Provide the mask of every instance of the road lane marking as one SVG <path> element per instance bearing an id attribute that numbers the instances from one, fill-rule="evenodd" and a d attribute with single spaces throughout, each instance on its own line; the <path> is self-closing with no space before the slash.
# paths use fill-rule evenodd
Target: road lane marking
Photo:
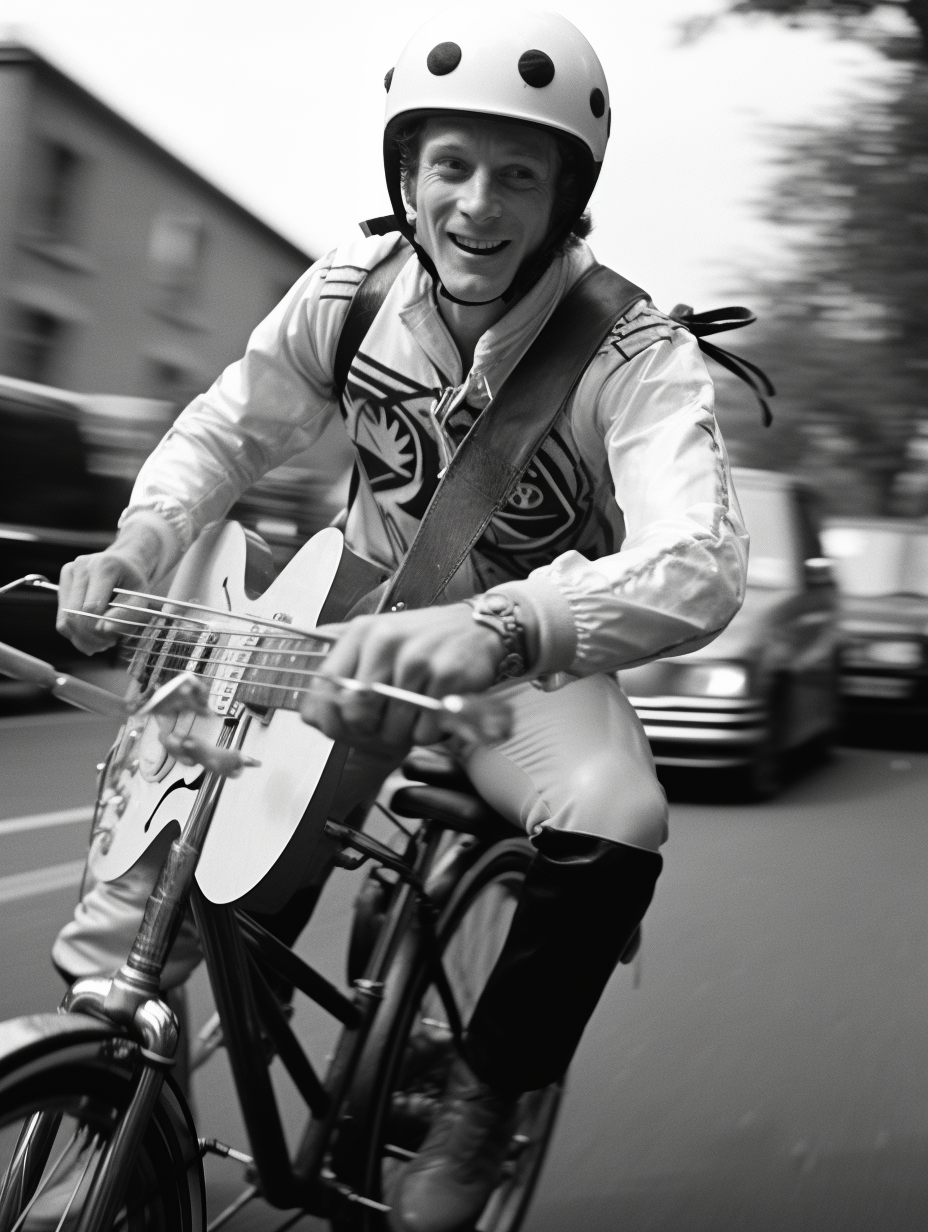
<path id="1" fill-rule="evenodd" d="M 75 808 L 46 813 L 23 816 L 0 821 L 0 838 L 8 834 L 90 822 L 93 818 L 94 806 L 85 806 L 79 808 Z"/>
<path id="2" fill-rule="evenodd" d="M 0 904 L 3 904 L 68 888 L 74 887 L 80 882 L 86 862 L 82 859 L 29 872 L 0 877 Z"/>
<path id="3" fill-rule="evenodd" d="M 98 715 L 88 712 L 72 708 L 66 711 L 48 713 L 35 715 L 5 716 L 0 719 L 0 730 L 25 728 L 39 726 L 71 725 L 76 723 L 101 722 L 113 722 L 112 717 Z"/>

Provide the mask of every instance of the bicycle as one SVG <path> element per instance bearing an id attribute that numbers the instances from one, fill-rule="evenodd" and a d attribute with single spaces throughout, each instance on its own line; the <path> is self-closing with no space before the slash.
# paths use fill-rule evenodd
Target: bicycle
<path id="1" fill-rule="evenodd" d="M 219 769 L 204 769 L 195 782 L 195 801 L 167 856 L 126 964 L 113 979 L 89 978 L 74 983 L 58 1012 L 0 1024 L 0 1232 L 20 1232 L 34 1204 L 80 1161 L 81 1171 L 59 1226 L 79 1232 L 217 1231 L 256 1195 L 291 1215 L 282 1228 L 309 1214 L 329 1220 L 333 1232 L 383 1232 L 393 1176 L 422 1143 L 439 1102 L 447 1069 L 462 1044 L 463 1027 L 502 946 L 533 849 L 524 836 L 474 795 L 461 772 L 419 751 L 405 767 L 416 783 L 399 788 L 384 808 L 398 839 L 390 845 L 345 822 L 324 821 L 323 831 L 336 848 L 335 867 L 372 866 L 356 903 L 348 950 L 348 996 L 236 904 L 210 902 L 193 880 L 226 781 Z M 176 1016 L 160 995 L 160 974 L 188 900 L 193 908 L 234 1082 L 251 1146 L 251 1155 L 198 1135 L 190 1109 L 170 1073 L 179 1037 Z M 526 1212 L 555 1122 L 563 1083 L 524 1096 L 503 1179 L 477 1225 L 481 1232 L 516 1232 Z M 292 986 L 337 1020 L 342 1030 L 324 1076 L 320 1078 L 290 1027 L 280 985 Z M 211 1152 L 245 1164 L 249 1182 L 239 1199 L 207 1225 L 203 1157 Z M 288 1072 L 307 1112 L 306 1128 L 294 1153 L 289 1152 L 268 1066 L 276 1055 Z M 233 699 L 222 716 L 215 743 L 219 756 L 243 749 L 256 707 Z M 104 706 L 91 687 L 54 672 L 57 693 Z M 185 686 L 177 637 L 159 633 L 159 652 Z M 250 663 L 268 663 L 280 639 L 253 638 Z M 191 636 L 183 653 L 201 676 L 229 679 L 194 653 Z M 122 747 L 117 740 L 103 783 Z"/>

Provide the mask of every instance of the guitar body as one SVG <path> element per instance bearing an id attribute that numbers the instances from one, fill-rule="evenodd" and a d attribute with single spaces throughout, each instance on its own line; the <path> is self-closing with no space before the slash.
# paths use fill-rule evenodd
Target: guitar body
<path id="1" fill-rule="evenodd" d="M 305 629 L 343 618 L 359 598 L 383 580 L 383 573 L 346 550 L 341 532 L 331 527 L 314 536 L 264 592 L 246 533 L 237 523 L 225 522 L 208 527 L 181 561 L 168 596 L 166 611 L 199 617 L 196 627 L 189 618 L 183 621 L 187 659 L 192 636 L 224 642 L 201 675 L 210 685 L 210 708 L 225 712 L 198 718 L 129 720 L 120 733 L 105 772 L 96 827 L 102 833 L 92 849 L 91 868 L 98 880 L 111 881 L 126 872 L 168 826 L 183 828 L 195 801 L 203 774 L 202 767 L 181 765 L 166 753 L 159 739 L 166 727 L 217 743 L 237 695 L 237 683 L 260 635 L 275 634 L 273 626 L 246 624 L 249 615 L 278 623 L 284 635 L 289 624 Z M 262 764 L 224 783 L 198 866 L 197 881 L 207 898 L 219 904 L 246 899 L 248 906 L 269 911 L 280 907 L 298 886 L 321 835 L 347 750 L 304 723 L 294 709 L 234 706 L 238 713 L 233 743 Z M 235 618 L 170 605 L 171 600 L 198 603 Z M 168 656 L 172 649 L 162 636 L 159 644 Z M 241 632 L 230 638 L 218 634 L 231 628 Z M 132 685 L 137 693 L 146 681 Z M 316 667 L 315 659 L 299 660 Z"/>

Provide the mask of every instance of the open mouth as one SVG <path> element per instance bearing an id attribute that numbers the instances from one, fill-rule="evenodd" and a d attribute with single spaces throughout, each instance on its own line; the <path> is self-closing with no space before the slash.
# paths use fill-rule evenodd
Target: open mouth
<path id="1" fill-rule="evenodd" d="M 509 245 L 510 241 L 506 240 L 495 242 L 477 240 L 453 233 L 448 233 L 454 244 L 461 250 L 470 254 L 480 256 L 489 256 L 497 254 Z"/>

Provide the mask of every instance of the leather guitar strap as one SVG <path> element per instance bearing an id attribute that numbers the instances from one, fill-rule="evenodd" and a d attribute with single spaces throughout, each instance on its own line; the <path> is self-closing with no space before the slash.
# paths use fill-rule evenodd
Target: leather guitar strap
<path id="1" fill-rule="evenodd" d="M 587 367 L 616 321 L 639 300 L 648 297 L 643 290 L 602 265 L 593 266 L 565 296 L 495 398 L 487 405 L 462 442 L 434 494 L 406 556 L 381 597 L 376 611 L 428 607 L 437 600 L 514 488 L 563 409 Z"/>

